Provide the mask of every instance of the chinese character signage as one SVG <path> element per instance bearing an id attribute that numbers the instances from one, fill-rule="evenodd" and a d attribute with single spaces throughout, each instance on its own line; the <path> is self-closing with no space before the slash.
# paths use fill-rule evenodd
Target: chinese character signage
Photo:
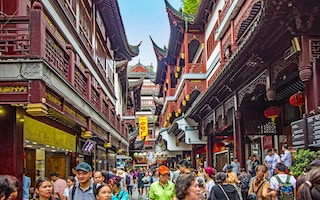
<path id="1" fill-rule="evenodd" d="M 147 142 L 148 137 L 148 117 L 144 116 L 145 117 L 139 117 L 139 134 L 140 140 L 143 140 L 145 137 Z"/>

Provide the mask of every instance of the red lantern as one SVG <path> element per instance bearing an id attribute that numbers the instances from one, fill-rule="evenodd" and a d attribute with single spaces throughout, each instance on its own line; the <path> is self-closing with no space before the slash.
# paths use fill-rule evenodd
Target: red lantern
<path id="1" fill-rule="evenodd" d="M 264 116 L 268 118 L 270 118 L 273 123 L 275 122 L 275 118 L 279 116 L 281 111 L 279 107 L 277 106 L 272 106 L 268 108 L 264 111 Z"/>
<path id="2" fill-rule="evenodd" d="M 299 108 L 300 113 L 300 117 L 302 117 L 302 106 L 306 103 L 304 102 L 305 98 L 304 92 L 302 92 L 298 91 L 300 92 L 294 94 L 290 97 L 289 102 L 292 106 L 298 106 Z"/>

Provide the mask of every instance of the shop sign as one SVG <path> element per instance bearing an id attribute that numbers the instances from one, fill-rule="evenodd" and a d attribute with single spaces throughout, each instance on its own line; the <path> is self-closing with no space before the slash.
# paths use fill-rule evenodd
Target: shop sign
<path id="1" fill-rule="evenodd" d="M 24 116 L 24 140 L 28 140 L 40 144 L 46 145 L 53 146 L 57 148 L 63 148 L 63 149 L 75 152 L 76 150 L 76 136 L 73 135 L 54 127 L 53 127 L 41 122 L 26 116 Z"/>
<path id="2" fill-rule="evenodd" d="M 139 120 L 139 134 L 140 140 L 143 140 L 145 137 L 147 142 L 148 130 L 148 117 L 144 116 L 143 117 L 139 117 L 138 122 Z"/>
<path id="3" fill-rule="evenodd" d="M 307 123 L 308 123 L 307 127 L 308 131 L 308 136 L 309 146 L 319 146 L 320 144 L 320 114 L 313 116 L 307 118 Z"/>
<path id="4" fill-rule="evenodd" d="M 291 123 L 292 131 L 292 143 L 294 148 L 301 148 L 305 147 L 305 134 L 307 134 L 306 127 L 306 123 L 305 119 L 302 119 Z"/>
<path id="5" fill-rule="evenodd" d="M 270 149 L 273 147 L 272 136 L 264 136 L 263 139 L 263 146 L 265 150 Z"/>
<path id="6" fill-rule="evenodd" d="M 188 131 L 198 130 L 198 127 L 196 126 L 185 126 L 185 130 Z"/>

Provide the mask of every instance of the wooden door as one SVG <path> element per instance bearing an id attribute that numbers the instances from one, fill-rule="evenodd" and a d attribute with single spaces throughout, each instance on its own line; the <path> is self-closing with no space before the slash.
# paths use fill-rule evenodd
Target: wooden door
<path id="1" fill-rule="evenodd" d="M 50 178 L 50 173 L 53 172 L 58 172 L 60 178 L 65 179 L 66 177 L 66 156 L 64 155 L 48 155 L 46 159 L 47 159 L 46 166 L 46 174 L 47 178 Z"/>

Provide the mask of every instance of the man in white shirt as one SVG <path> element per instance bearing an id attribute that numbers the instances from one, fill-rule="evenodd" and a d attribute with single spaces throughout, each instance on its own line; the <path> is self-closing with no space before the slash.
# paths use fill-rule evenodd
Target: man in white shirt
<path id="1" fill-rule="evenodd" d="M 286 174 L 285 175 L 286 166 L 282 163 L 277 163 L 275 171 L 276 175 L 274 175 L 270 180 L 270 189 L 275 192 L 272 194 L 275 195 L 275 200 L 278 200 L 278 198 L 276 195 L 278 194 L 280 189 L 280 185 L 279 181 L 278 181 L 276 176 L 281 180 L 281 182 L 285 183 L 287 179 L 288 176 L 290 176 L 289 182 L 292 184 L 293 188 L 294 188 L 293 193 L 294 199 L 296 196 L 296 180 L 293 176 Z"/>
<path id="2" fill-rule="evenodd" d="M 292 166 L 292 157 L 290 151 L 289 152 L 288 147 L 285 143 L 282 147 L 282 150 L 284 154 L 283 155 L 281 159 L 281 161 L 284 165 L 288 167 L 291 166 Z"/>
<path id="3" fill-rule="evenodd" d="M 248 171 L 251 175 L 252 167 L 251 163 L 252 161 L 252 155 L 250 154 L 246 162 L 247 168 L 247 173 Z"/>
<path id="4" fill-rule="evenodd" d="M 273 161 L 272 168 L 274 173 L 275 171 L 276 164 L 280 163 L 281 161 L 279 154 L 277 153 L 277 149 L 273 148 L 272 149 L 273 157 Z"/>
<path id="5" fill-rule="evenodd" d="M 270 178 L 272 177 L 274 172 L 273 171 L 273 161 L 274 157 L 272 153 L 272 149 L 270 149 L 266 152 L 268 153 L 265 158 L 264 161 L 264 165 L 267 167 L 268 171 L 268 177 Z"/>
<path id="6" fill-rule="evenodd" d="M 233 167 L 233 171 L 238 175 L 239 175 L 240 169 L 240 163 L 239 163 L 237 158 L 234 158 L 234 160 L 235 161 L 231 162 L 231 166 Z"/>

